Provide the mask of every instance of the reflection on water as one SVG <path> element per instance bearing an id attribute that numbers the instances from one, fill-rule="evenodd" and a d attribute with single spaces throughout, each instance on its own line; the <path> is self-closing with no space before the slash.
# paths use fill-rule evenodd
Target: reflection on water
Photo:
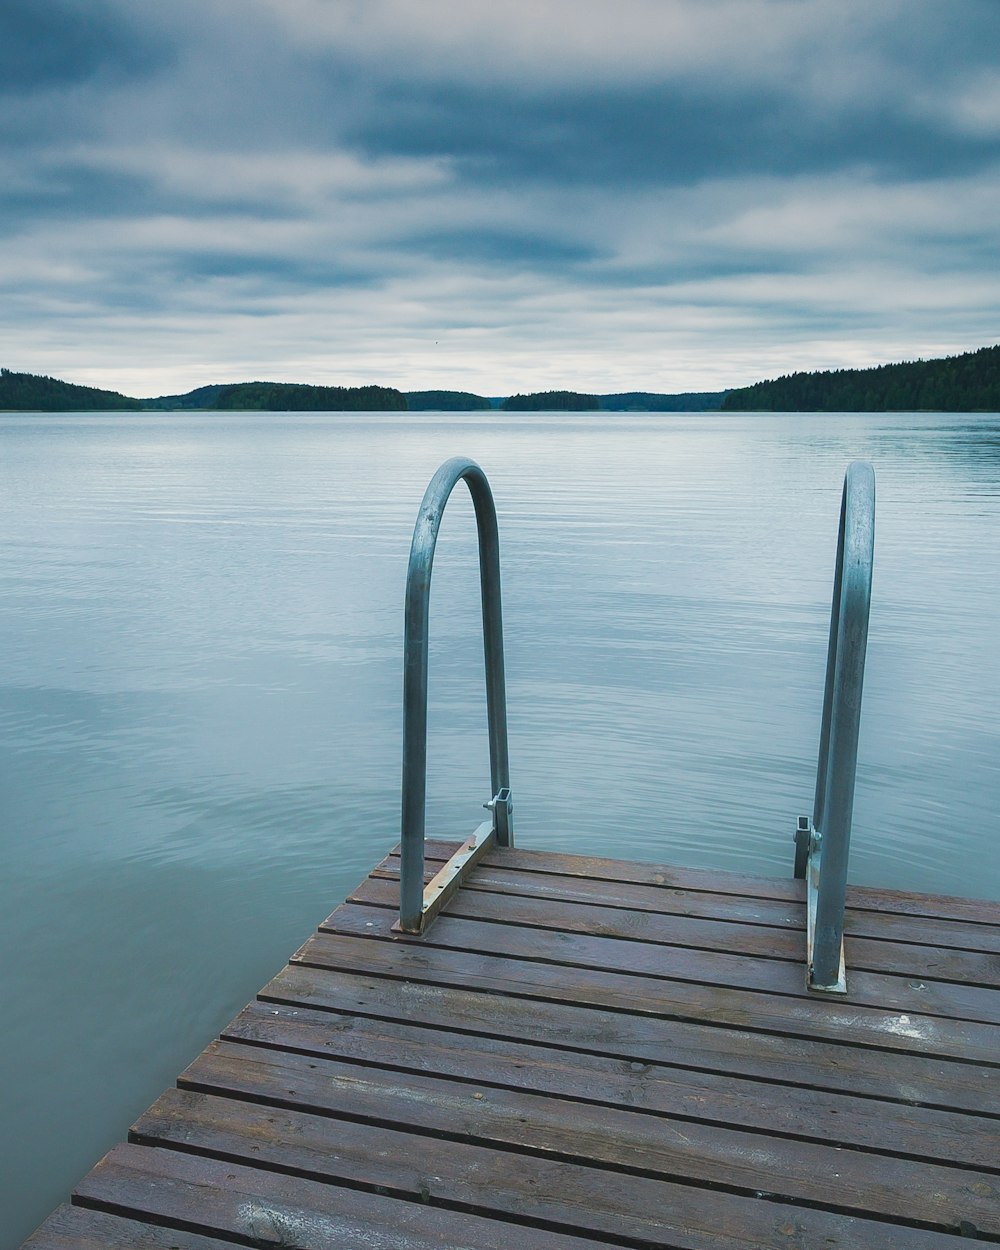
<path id="1" fill-rule="evenodd" d="M 995 416 L 909 415 L 343 416 L 3 417 L 0 421 L 0 771 L 4 1033 L 3 1146 L 0 1180 L 4 1232 L 15 1246 L 393 842 L 398 830 L 402 587 L 411 526 L 426 480 L 447 455 L 472 454 L 490 474 L 501 518 L 513 782 L 521 844 L 789 875 L 794 816 L 810 809 L 840 488 L 850 458 L 871 458 L 878 477 L 876 567 L 852 866 L 853 880 L 960 894 L 1000 895 L 993 835 L 999 791 L 997 646 L 1000 425 Z M 434 576 L 429 831 L 465 834 L 479 821 L 488 781 L 472 506 L 456 494 L 445 519 Z"/>

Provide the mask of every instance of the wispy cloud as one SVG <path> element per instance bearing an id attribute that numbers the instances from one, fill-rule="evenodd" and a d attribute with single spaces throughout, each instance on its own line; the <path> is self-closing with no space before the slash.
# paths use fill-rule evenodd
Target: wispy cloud
<path id="1" fill-rule="evenodd" d="M 491 393 L 549 385 L 707 390 L 798 367 L 856 364 L 976 346 L 997 339 L 1000 157 L 1000 10 L 992 0 L 909 0 L 872 6 L 851 0 L 552 0 L 544 6 L 427 0 L 185 0 L 154 8 L 112 0 L 10 0 L 0 11 L 0 297 L 5 363 L 147 395 L 242 376 L 460 387 Z"/>

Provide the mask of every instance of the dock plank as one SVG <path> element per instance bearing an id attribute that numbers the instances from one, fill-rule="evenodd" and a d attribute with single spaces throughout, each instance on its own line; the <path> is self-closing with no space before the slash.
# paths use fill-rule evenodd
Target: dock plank
<path id="1" fill-rule="evenodd" d="M 432 1154 L 406 1131 L 195 1093 L 174 1090 L 166 1095 L 135 1125 L 135 1138 L 151 1145 L 178 1145 L 220 1157 L 238 1158 L 253 1149 L 259 1163 L 334 1183 L 344 1182 L 417 1201 L 471 1209 L 494 1218 L 516 1217 L 560 1232 L 584 1227 L 589 1234 L 657 1246 L 681 1245 L 711 1248 L 732 1244 L 788 1247 L 791 1221 L 799 1238 L 812 1237 L 813 1244 L 882 1248 L 896 1243 L 884 1224 L 821 1210 L 788 1207 L 773 1198 L 767 1202 L 719 1191 L 707 1191 L 644 1176 L 625 1175 L 564 1160 L 527 1155 L 445 1138 L 434 1138 Z"/>
<path id="2" fill-rule="evenodd" d="M 899 1010 L 846 1002 L 818 1002 L 799 994 L 791 970 L 786 971 L 781 993 L 739 988 L 723 981 L 702 981 L 690 963 L 672 968 L 673 977 L 647 977 L 589 966 L 509 957 L 506 926 L 493 926 L 497 945 L 486 950 L 474 949 L 488 935 L 467 933 L 469 923 L 443 915 L 426 939 L 389 941 L 358 935 L 366 923 L 361 908 L 351 906 L 342 913 L 350 932 L 322 932 L 312 936 L 291 962 L 441 984 L 474 986 L 510 996 L 535 996 L 557 1001 L 583 1002 L 593 1006 L 732 1025 L 746 1025 L 776 1032 L 964 1058 L 991 1064 L 1000 1053 L 1000 1027 L 983 1022 L 922 1014 L 904 998 Z M 372 928 L 384 924 L 384 914 L 373 908 Z"/>
<path id="3" fill-rule="evenodd" d="M 462 890 L 447 911 L 452 917 L 642 942 L 780 960 L 801 968 L 806 942 L 804 929 L 791 930 L 764 924 L 682 916 L 604 905 L 598 910 L 577 901 L 492 892 L 471 888 Z M 852 970 L 886 973 L 1000 990 L 1000 955 L 848 935 L 845 940 L 847 963 Z M 348 901 L 363 905 L 399 909 L 398 880 L 373 876 L 360 884 Z M 336 928 L 332 918 L 322 928 Z"/>
<path id="4" fill-rule="evenodd" d="M 126 1144 L 114 1148 L 79 1185 L 74 1196 L 80 1204 L 181 1225 L 197 1224 L 199 1230 L 250 1245 L 295 1247 L 299 1250 L 356 1250 L 360 1247 L 375 1247 L 379 1250 L 450 1250 L 458 1245 L 469 1250 L 509 1250 L 511 1231 L 508 1223 L 364 1192 L 250 1166 L 230 1160 L 217 1160 L 175 1150 Z M 518 1244 L 528 1250 L 594 1250 L 594 1240 L 521 1226 L 517 1232 Z"/>
<path id="5" fill-rule="evenodd" d="M 84 1207 L 64 1204 L 56 1210 L 24 1245 L 23 1250 L 232 1250 L 233 1243 L 175 1228 L 159 1226 Z"/>
<path id="6" fill-rule="evenodd" d="M 356 933 L 405 941 L 420 940 L 427 945 L 442 944 L 469 950 L 491 949 L 513 958 L 571 962 L 579 966 L 627 971 L 635 975 L 684 979 L 776 993 L 805 995 L 803 960 L 774 958 L 738 949 L 709 949 L 685 943 L 648 943 L 637 928 L 632 936 L 621 939 L 611 934 L 556 926 L 532 926 L 465 914 L 478 910 L 475 902 L 457 905 L 430 933 L 419 939 L 392 931 L 393 910 L 385 906 L 370 906 L 360 901 L 342 904 L 320 927 L 323 932 Z M 1000 1012 L 1000 990 L 989 985 L 944 979 L 930 973 L 904 974 L 851 968 L 851 1001 L 857 1004 L 984 1022 L 995 1020 Z M 1000 958 L 967 953 L 966 960 L 983 961 L 975 970 L 990 976 Z M 750 940 L 754 934 L 749 926 L 740 926 Z M 957 951 L 941 958 L 962 959 Z"/>
<path id="7" fill-rule="evenodd" d="M 436 1138 L 456 1137 L 474 1143 L 634 1174 L 739 1192 L 749 1197 L 762 1190 L 784 1199 L 838 1209 L 845 1214 L 870 1214 L 950 1228 L 966 1218 L 987 1234 L 1000 1236 L 1000 1176 L 848 1150 L 633 1112 L 610 1107 L 388 1070 L 372 1071 L 336 1062 L 217 1041 L 180 1076 L 180 1087 L 207 1093 L 227 1092 L 255 1101 L 389 1127 L 403 1127 Z"/>
<path id="8" fill-rule="evenodd" d="M 639 883 L 713 894 L 802 901 L 804 897 L 804 882 L 792 879 L 768 878 L 710 870 L 702 870 L 605 858 L 512 848 L 495 851 L 483 860 L 490 866 L 500 865 L 559 876 L 577 876 L 589 879 Z M 997 905 L 989 901 L 955 896 L 936 895 L 852 885 L 848 888 L 849 907 L 856 909 L 953 920 L 971 924 L 998 925 Z"/>
<path id="9" fill-rule="evenodd" d="M 403 1020 L 372 1020 L 257 1002 L 248 1006 L 223 1032 L 223 1040 L 255 1044 L 276 1050 L 444 1077 L 459 1081 L 546 1094 L 557 1097 L 755 1130 L 772 1134 L 1000 1172 L 997 1147 L 1000 1123 L 985 1116 L 947 1112 L 895 1102 L 724 1075 L 629 1061 L 578 1051 L 568 1053 L 509 1038 L 449 1033 Z"/>
<path id="10" fill-rule="evenodd" d="M 672 1064 L 694 1070 L 737 1074 L 777 1084 L 855 1093 L 859 1095 L 975 1112 L 990 1108 L 1000 1116 L 1000 1068 L 991 1063 L 957 1061 L 901 1050 L 862 1046 L 851 1047 L 810 1036 L 760 1030 L 714 1020 L 707 1023 L 625 1011 L 609 1011 L 570 999 L 564 1002 L 529 996 L 502 996 L 474 986 L 369 976 L 341 966 L 335 974 L 295 962 L 279 973 L 257 996 L 265 1003 L 316 1008 L 384 1019 L 404 1018 L 451 1032 L 481 1033 L 502 1039 L 525 1038 L 574 1053 L 595 1053 L 642 1063 Z"/>
<path id="11" fill-rule="evenodd" d="M 850 888 L 848 922 L 849 993 L 845 998 L 810 995 L 803 984 L 803 883 L 502 848 L 489 853 L 424 937 L 393 933 L 399 860 L 391 852 L 162 1096 L 29 1240 L 24 1250 L 216 1250 L 233 1245 L 326 1250 L 591 1250 L 611 1246 L 661 1250 L 956 1250 L 974 1240 L 1000 1242 L 1000 908 L 987 903 Z M 428 876 L 454 844 L 428 843 Z"/>
<path id="12" fill-rule="evenodd" d="M 529 871 L 512 866 L 516 862 L 492 855 L 482 860 L 464 884 L 465 890 L 517 894 L 560 901 L 579 901 L 595 908 L 607 906 L 724 921 L 762 924 L 782 928 L 805 930 L 805 892 L 801 882 L 783 883 L 780 897 L 765 897 L 669 886 L 661 883 L 594 879 L 577 875 Z M 1000 954 L 1000 906 L 976 904 L 980 922 L 972 924 L 953 916 L 930 916 L 914 912 L 877 911 L 851 905 L 858 887 L 848 886 L 845 932 L 854 936 Z M 429 842 L 427 878 L 447 859 L 456 843 Z M 399 880 L 399 855 L 394 851 L 372 870 L 371 876 Z M 923 899 L 924 895 L 911 895 L 911 900 Z"/>

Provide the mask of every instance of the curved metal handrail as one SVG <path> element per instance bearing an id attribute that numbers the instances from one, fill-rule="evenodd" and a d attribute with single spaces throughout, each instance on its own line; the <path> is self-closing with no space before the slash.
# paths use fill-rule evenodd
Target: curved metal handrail
<path id="1" fill-rule="evenodd" d="M 495 505 L 489 483 L 481 467 L 469 458 L 457 457 L 444 462 L 430 481 L 418 512 L 411 545 L 405 596 L 400 926 L 404 931 L 419 933 L 458 882 L 459 874 L 493 841 L 500 845 L 512 845 L 512 835 L 500 579 L 499 542 Z M 423 884 L 426 787 L 428 636 L 431 573 L 436 542 L 445 505 L 459 480 L 465 480 L 474 503 L 478 533 L 490 754 L 492 821 L 482 825 L 425 890 Z"/>
<path id="2" fill-rule="evenodd" d="M 811 825 L 805 817 L 799 819 L 795 875 L 806 877 L 809 908 L 807 982 L 810 989 L 843 992 L 847 991 L 843 955 L 844 912 L 873 566 L 875 505 L 875 475 L 871 464 L 856 460 L 847 467 L 842 496 L 815 798 Z"/>

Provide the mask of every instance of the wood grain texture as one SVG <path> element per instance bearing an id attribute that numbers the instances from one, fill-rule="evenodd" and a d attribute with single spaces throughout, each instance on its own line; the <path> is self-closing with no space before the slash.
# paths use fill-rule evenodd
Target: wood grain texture
<path id="1" fill-rule="evenodd" d="M 792 967 L 757 970 L 750 988 L 734 986 L 731 965 L 724 968 L 713 982 L 699 976 L 707 960 L 686 950 L 672 960 L 666 976 L 642 976 L 616 969 L 570 964 L 573 944 L 567 938 L 563 943 L 566 961 L 510 957 L 512 948 L 527 951 L 527 937 L 504 926 L 476 925 L 444 915 L 422 940 L 371 940 L 385 922 L 385 912 L 372 908 L 371 932 L 365 934 L 364 908 L 345 907 L 342 920 L 349 932 L 316 933 L 292 959 L 316 967 L 394 977 L 400 980 L 474 987 L 509 996 L 528 996 L 664 1017 L 686 1019 L 816 1038 L 993 1063 L 1000 1052 L 1000 1026 L 921 1013 L 912 996 L 896 986 L 898 1005 L 860 1003 L 806 998 L 799 976 Z M 926 983 L 918 1000 L 943 1009 L 945 996 L 934 983 Z M 538 934 L 530 934 L 534 950 L 545 949 Z"/>
<path id="2" fill-rule="evenodd" d="M 793 1217 L 799 1237 L 814 1237 L 814 1243 L 879 1248 L 901 1243 L 879 1222 L 801 1207 L 792 1214 L 782 1204 L 606 1170 L 440 1138 L 423 1146 L 403 1129 L 380 1127 L 185 1091 L 171 1091 L 136 1124 L 136 1137 L 152 1145 L 179 1145 L 221 1157 L 237 1157 L 252 1149 L 258 1162 L 335 1183 L 344 1182 L 411 1200 L 473 1207 L 499 1219 L 517 1216 L 554 1229 L 586 1228 L 591 1235 L 630 1239 L 656 1246 L 678 1245 L 712 1247 L 743 1239 L 756 1246 L 787 1246 L 789 1237 L 787 1221 Z"/>
<path id="3" fill-rule="evenodd" d="M 781 888 L 776 898 L 709 890 L 645 881 L 614 881 L 548 872 L 533 872 L 518 867 L 512 851 L 497 852 L 475 870 L 466 883 L 467 890 L 517 894 L 560 901 L 579 901 L 594 907 L 608 906 L 725 921 L 757 923 L 780 928 L 805 930 L 805 892 L 793 882 L 791 891 Z M 873 910 L 864 906 L 851 906 L 857 890 L 863 900 L 867 897 L 857 887 L 849 886 L 845 919 L 847 934 L 889 941 L 908 942 L 940 948 L 952 947 L 1000 954 L 1000 904 L 975 904 L 980 923 L 973 923 L 948 915 Z M 399 854 L 391 854 L 373 869 L 371 876 L 399 880 Z M 429 843 L 426 875 L 429 880 L 450 843 Z"/>
<path id="4" fill-rule="evenodd" d="M 771 924 L 660 913 L 603 903 L 599 908 L 576 901 L 465 888 L 452 902 L 447 913 L 453 917 L 677 947 L 779 960 L 801 966 L 806 944 L 805 931 Z M 848 967 L 854 972 L 865 971 L 996 989 L 1000 988 L 1000 954 L 937 947 L 923 943 L 878 940 L 849 934 L 844 942 Z M 369 878 L 350 897 L 349 902 L 395 910 L 399 904 L 397 881 L 384 878 Z M 336 929 L 333 916 L 321 928 Z"/>
<path id="5" fill-rule="evenodd" d="M 411 1250 L 510 1250 L 511 1225 L 475 1215 L 458 1214 L 419 1202 L 410 1202 L 324 1183 L 232 1161 L 209 1158 L 181 1151 L 128 1144 L 115 1147 L 76 1189 L 74 1197 L 79 1204 L 116 1210 L 133 1218 L 152 1217 L 152 1222 L 191 1224 L 244 1245 L 286 1247 L 301 1250 Z M 519 1227 L 516 1242 L 526 1250 L 593 1250 L 594 1243 L 588 1239 Z"/>
<path id="6" fill-rule="evenodd" d="M 180 1087 L 387 1127 L 404 1128 L 429 1137 L 456 1138 L 467 1143 L 625 1173 L 718 1188 L 752 1197 L 758 1190 L 798 1202 L 948 1227 L 958 1224 L 959 1212 L 988 1234 L 1000 1236 L 1000 1176 L 857 1152 L 666 1117 L 653 1117 L 619 1109 L 413 1074 L 370 1069 L 218 1041 L 181 1075 Z M 438 1152 L 436 1141 L 412 1149 Z M 493 1161 L 489 1171 L 499 1175 L 500 1161 Z"/>
<path id="7" fill-rule="evenodd" d="M 983 1116 L 941 1111 L 902 1103 L 674 1067 L 623 1060 L 581 1051 L 566 1052 L 508 1038 L 449 1032 L 400 1020 L 376 1020 L 260 1002 L 249 1005 L 223 1032 L 224 1040 L 250 1043 L 278 1051 L 439 1076 L 483 1086 L 523 1090 L 641 1112 L 697 1120 L 795 1138 L 989 1170 L 1000 1170 L 997 1148 L 1000 1122 Z"/>
<path id="8" fill-rule="evenodd" d="M 450 1032 L 478 1032 L 502 1039 L 524 1038 L 572 1053 L 595 1053 L 642 1063 L 673 1064 L 691 1069 L 749 1076 L 763 1081 L 978 1112 L 991 1108 L 1000 1115 L 1000 1070 L 993 1062 L 969 1063 L 898 1050 L 836 1044 L 818 1039 L 743 1027 L 714 1020 L 701 1022 L 590 1008 L 589 1004 L 497 995 L 473 986 L 455 986 L 369 976 L 342 968 L 333 977 L 324 969 L 292 964 L 276 976 L 258 995 L 265 1004 L 301 1006 L 386 1019 L 400 1018 Z"/>
<path id="9" fill-rule="evenodd" d="M 24 1250 L 232 1250 L 233 1243 L 169 1227 L 162 1227 L 83 1207 L 64 1204 L 58 1208 L 24 1244 Z"/>
<path id="10" fill-rule="evenodd" d="M 850 891 L 847 999 L 812 996 L 804 989 L 802 884 L 503 848 L 491 853 L 422 938 L 393 933 L 399 861 L 391 852 L 145 1115 L 28 1242 L 24 1250 L 219 1250 L 226 1245 L 309 1250 L 590 1250 L 611 1246 L 664 1250 L 956 1250 L 973 1239 L 1000 1242 L 1000 925 L 993 905 L 872 890 Z M 426 876 L 455 848 L 437 840 L 427 844 Z"/>

